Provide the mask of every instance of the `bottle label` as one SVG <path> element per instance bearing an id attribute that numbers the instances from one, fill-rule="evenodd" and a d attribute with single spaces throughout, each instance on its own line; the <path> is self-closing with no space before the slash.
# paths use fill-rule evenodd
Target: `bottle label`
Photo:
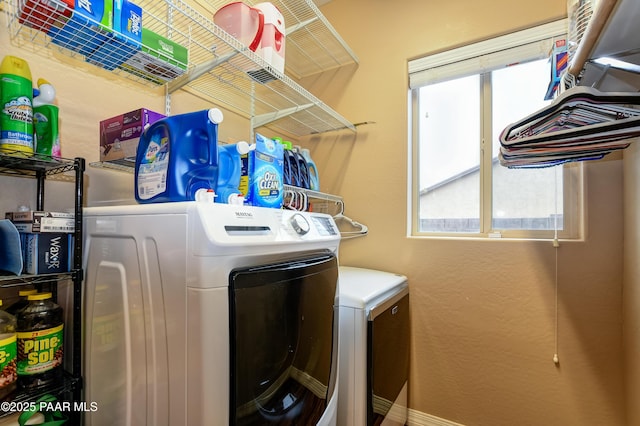
<path id="1" fill-rule="evenodd" d="M 42 330 L 17 333 L 17 371 L 19 375 L 30 375 L 42 373 L 62 365 L 63 355 L 63 324 L 56 327 Z"/>
<path id="2" fill-rule="evenodd" d="M 0 85 L 2 89 L 0 111 L 0 148 L 29 152 L 34 152 L 33 133 L 33 112 L 31 98 L 26 95 L 32 91 L 30 80 L 21 77 L 10 75 L 2 75 Z"/>
<path id="3" fill-rule="evenodd" d="M 137 177 L 137 189 L 139 198 L 143 200 L 147 200 L 164 193 L 167 191 L 167 184 L 169 164 L 170 149 L 168 129 L 164 126 L 158 126 L 150 131 L 149 142 L 139 163 Z"/>
<path id="4" fill-rule="evenodd" d="M 0 388 L 3 388 L 11 384 L 17 380 L 17 374 L 16 363 L 17 351 L 16 336 L 15 334 L 7 338 L 0 340 Z"/>

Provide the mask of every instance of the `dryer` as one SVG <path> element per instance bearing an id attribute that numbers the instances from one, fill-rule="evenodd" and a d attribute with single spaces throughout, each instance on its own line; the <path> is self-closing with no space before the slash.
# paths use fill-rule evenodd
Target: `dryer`
<path id="1" fill-rule="evenodd" d="M 407 402 L 409 361 L 409 290 L 406 276 L 376 270 L 343 266 L 339 266 L 339 377 L 338 426 L 391 425 L 405 426 L 408 414 Z"/>
<path id="2" fill-rule="evenodd" d="M 113 425 L 138 426 L 279 424 L 335 425 L 337 409 L 337 258 L 340 236 L 331 215 L 201 202 L 182 202 L 126 206 L 97 207 L 84 209 L 85 254 L 84 358 L 85 400 L 97 403 L 98 410 L 85 415 L 86 426 Z"/>

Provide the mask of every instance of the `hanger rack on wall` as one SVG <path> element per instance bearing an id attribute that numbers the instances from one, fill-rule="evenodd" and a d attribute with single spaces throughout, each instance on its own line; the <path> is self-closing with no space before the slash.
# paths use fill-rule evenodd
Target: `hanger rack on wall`
<path id="1" fill-rule="evenodd" d="M 283 208 L 300 211 L 309 211 L 323 213 L 331 215 L 334 219 L 343 239 L 353 238 L 367 235 L 368 231 L 368 227 L 344 215 L 345 207 L 344 201 L 341 197 L 289 185 L 285 185 L 285 190 Z"/>
<path id="2" fill-rule="evenodd" d="M 541 167 L 552 166 L 572 161 L 597 160 L 614 150 L 626 148 L 640 137 L 637 115 L 640 108 L 640 99 L 637 92 L 640 87 L 640 34 L 636 29 L 636 23 L 640 15 L 640 2 L 633 0 L 598 0 L 593 11 L 578 8 L 570 20 L 569 29 L 570 38 L 573 28 L 586 26 L 583 32 L 578 30 L 578 45 L 574 52 L 570 49 L 570 63 L 562 77 L 559 91 L 552 104 L 504 129 L 500 137 L 501 147 L 501 165 L 512 168 Z M 592 0 L 578 0 L 582 7 Z"/>

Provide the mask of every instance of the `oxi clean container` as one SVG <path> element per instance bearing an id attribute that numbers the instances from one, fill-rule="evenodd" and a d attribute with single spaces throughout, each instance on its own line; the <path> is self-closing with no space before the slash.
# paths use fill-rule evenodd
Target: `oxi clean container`
<path id="1" fill-rule="evenodd" d="M 223 121 L 223 114 L 218 108 L 172 116 L 163 118 L 149 126 L 140 137 L 136 155 L 135 178 L 135 199 L 141 203 L 187 201 L 195 200 L 197 191 L 216 190 L 218 177 L 218 125 Z"/>

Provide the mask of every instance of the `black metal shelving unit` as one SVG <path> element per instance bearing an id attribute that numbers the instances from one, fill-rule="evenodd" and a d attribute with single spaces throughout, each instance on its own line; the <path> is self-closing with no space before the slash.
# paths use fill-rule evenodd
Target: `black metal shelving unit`
<path id="1" fill-rule="evenodd" d="M 0 153 L 0 175 L 37 179 L 36 210 L 44 210 L 45 184 L 47 177 L 55 175 L 71 176 L 75 186 L 75 228 L 73 236 L 73 269 L 66 273 L 11 276 L 0 276 L 0 288 L 17 287 L 28 285 L 47 287 L 57 296 L 57 283 L 70 280 L 73 287 L 73 307 L 71 328 L 72 346 L 71 354 L 64 354 L 72 357 L 71 368 L 66 370 L 62 381 L 54 385 L 26 392 L 19 390 L 10 397 L 13 401 L 34 401 L 46 394 L 53 394 L 64 400 L 81 402 L 82 380 L 82 365 L 81 361 L 82 349 L 82 284 L 83 280 L 82 259 L 82 247 L 83 243 L 82 226 L 83 190 L 85 166 L 84 158 L 65 159 L 36 154 L 4 151 Z M 67 413 L 70 418 L 69 424 L 80 424 L 81 412 L 74 412 Z M 0 411 L 0 418 L 10 414 Z"/>

